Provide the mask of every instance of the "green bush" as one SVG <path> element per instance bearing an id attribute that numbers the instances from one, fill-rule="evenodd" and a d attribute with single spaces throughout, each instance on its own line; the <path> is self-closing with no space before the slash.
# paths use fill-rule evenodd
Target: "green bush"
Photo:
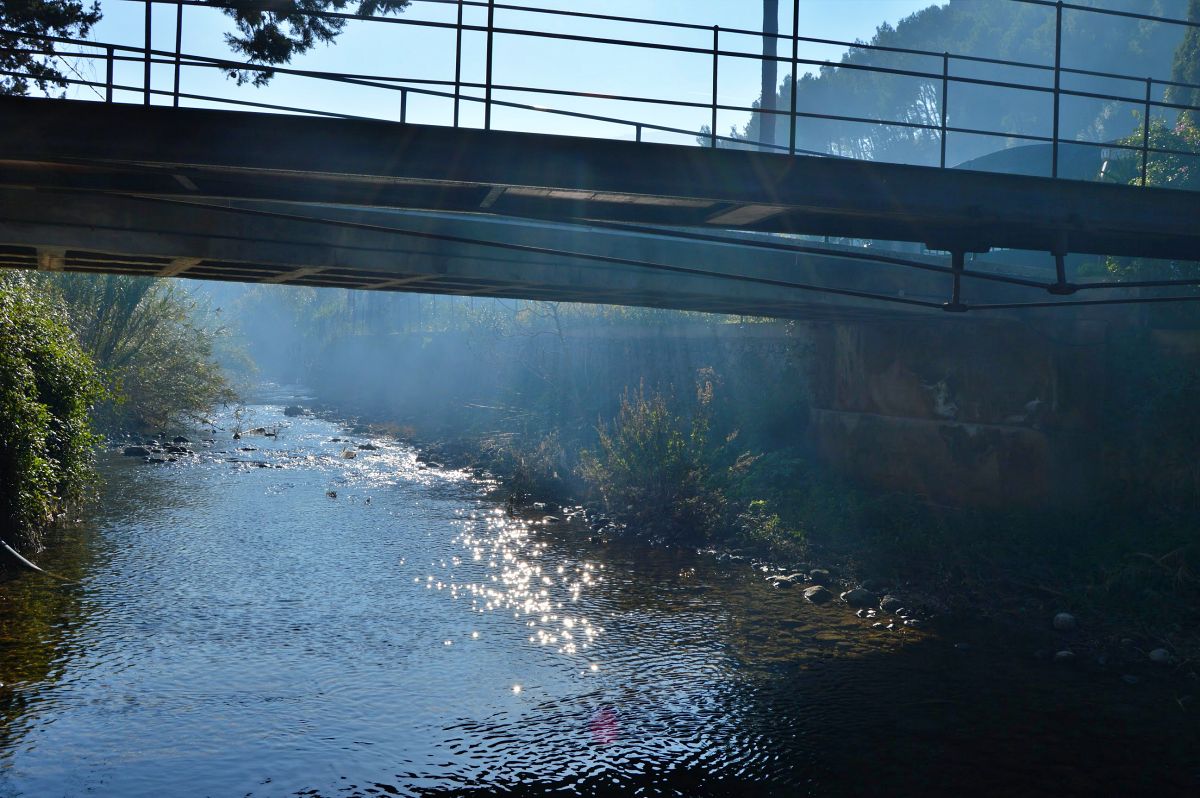
<path id="1" fill-rule="evenodd" d="M 40 543 L 39 531 L 82 498 L 91 483 L 92 452 L 95 440 L 89 422 L 89 410 L 102 394 L 92 362 L 75 341 L 63 308 L 19 275 L 0 276 L 0 525 L 16 533 L 14 542 L 33 547 Z"/>
<path id="2" fill-rule="evenodd" d="M 96 363 L 109 390 L 109 399 L 96 409 L 96 424 L 108 431 L 155 429 L 203 421 L 214 405 L 233 401 L 235 397 L 213 351 L 225 330 L 202 319 L 213 316 L 174 281 L 116 275 L 56 274 L 42 276 L 43 285 L 63 299 L 77 338 Z"/>
<path id="3" fill-rule="evenodd" d="M 609 513 L 642 534 L 679 542 L 701 542 L 709 539 L 718 527 L 724 502 L 719 486 L 711 479 L 715 451 L 710 447 L 708 411 L 712 400 L 712 380 L 702 378 L 690 418 L 673 412 L 666 397 L 657 391 L 647 392 L 644 385 L 623 395 L 615 421 L 598 426 L 598 450 L 583 452 L 581 470 L 585 479 L 599 492 Z"/>

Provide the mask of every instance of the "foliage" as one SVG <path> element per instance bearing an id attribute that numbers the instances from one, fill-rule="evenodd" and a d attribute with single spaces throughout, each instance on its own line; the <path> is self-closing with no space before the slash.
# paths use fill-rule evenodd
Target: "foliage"
<path id="1" fill-rule="evenodd" d="M 251 63 L 269 68 L 228 70 L 228 75 L 240 84 L 248 82 L 260 86 L 267 84 L 275 74 L 269 67 L 287 63 L 319 44 L 332 44 L 343 31 L 348 19 L 399 13 L 408 7 L 410 0 L 359 0 L 353 9 L 351 0 L 205 0 L 233 19 L 237 32 L 224 35 L 228 47 Z M 87 6 L 79 0 L 0 0 L 0 25 L 6 32 L 0 34 L 0 70 L 18 74 L 0 77 L 0 94 L 24 95 L 33 86 L 47 95 L 53 87 L 66 88 L 69 79 L 59 67 L 63 65 L 74 71 L 59 55 L 61 48 L 45 37 L 85 38 L 101 17 L 99 2 Z"/>
<path id="2" fill-rule="evenodd" d="M 348 16 L 368 17 L 402 12 L 411 0 L 359 0 L 356 10 L 346 13 L 351 0 L 277 0 L 267 3 L 257 0 L 212 0 L 212 4 L 221 7 L 235 22 L 238 34 L 226 34 L 226 41 L 230 48 L 254 64 L 275 65 L 287 63 L 295 56 L 308 52 L 317 44 L 332 44 L 343 30 Z M 257 86 L 266 85 L 274 75 L 273 70 L 234 70 L 227 73 L 240 84 L 250 82 Z"/>
<path id="3" fill-rule="evenodd" d="M 798 76 L 795 107 L 802 113 L 826 113 L 928 126 L 904 127 L 807 118 L 798 119 L 797 146 L 803 150 L 895 162 L 935 164 L 939 161 L 942 58 L 851 47 L 838 63 Z M 1055 9 L 1018 3 L 952 0 L 917 11 L 894 26 L 881 25 L 867 45 L 956 53 L 1042 64 L 1054 63 Z M 1183 34 L 1179 27 L 1073 11 L 1064 15 L 1063 45 L 1064 65 L 1070 68 L 1164 76 L 1171 70 L 1171 57 Z M 1042 93 L 1001 89 L 951 82 L 946 105 L 950 127 L 1044 136 L 1049 133 L 1053 108 Z M 1131 132 L 1127 118 L 1115 112 L 1126 105 L 1107 101 L 1076 101 L 1061 104 L 1061 135 L 1068 139 L 1109 140 Z M 948 163 L 953 165 L 1003 148 L 1005 139 L 988 136 L 954 135 L 947 138 Z M 1029 83 L 1027 71 L 952 60 L 951 75 Z M 1182 16 L 1187 0 L 1141 0 L 1137 10 L 1147 15 Z M 744 127 L 730 132 L 749 146 L 762 139 L 763 115 L 755 113 Z M 1083 86 L 1088 92 L 1127 95 L 1129 82 L 1095 78 Z M 779 88 L 774 107 L 788 110 L 792 104 L 791 76 L 787 75 Z M 854 68 L 873 66 L 927 73 L 937 78 L 882 74 Z M 775 115 L 775 141 L 788 141 L 789 116 Z M 1106 7 L 1095 0 L 1083 4 Z"/>
<path id="4" fill-rule="evenodd" d="M 205 309 L 176 282 L 116 275 L 55 274 L 42 277 L 48 287 L 58 292 L 67 307 L 72 326 L 83 348 L 91 355 L 111 390 L 110 399 L 96 411 L 100 425 L 109 430 L 160 429 L 170 425 L 202 420 L 213 405 L 233 400 L 233 394 L 213 353 L 216 342 L 225 334 L 223 328 L 201 321 Z"/>
<path id="5" fill-rule="evenodd" d="M 1179 83 L 1185 83 L 1200 86 L 1200 28 L 1190 27 L 1185 30 L 1183 40 L 1175 52 L 1172 73 L 1172 80 Z M 1193 106 L 1200 106 L 1200 89 L 1177 86 L 1169 86 L 1165 98 L 1169 102 Z M 1200 23 L 1200 0 L 1189 0 L 1187 20 Z M 1197 122 L 1197 111 L 1186 110 L 1181 113 L 1182 118 L 1193 124 Z"/>
<path id="6" fill-rule="evenodd" d="M 72 335 L 64 309 L 19 275 L 0 275 L 0 525 L 15 532 L 22 543 L 37 544 L 39 531 L 81 498 L 90 484 L 92 447 L 95 441 L 88 419 L 90 407 L 102 394 L 93 365 Z"/>
<path id="7" fill-rule="evenodd" d="M 0 76 L 0 95 L 25 95 L 32 85 L 47 95 L 52 87 L 65 88 L 67 77 L 59 70 L 58 61 L 54 56 L 45 57 L 35 54 L 40 51 L 56 52 L 57 45 L 43 37 L 85 38 L 101 16 L 98 1 L 89 6 L 75 0 L 0 0 L 0 20 L 3 30 L 0 34 L 0 69 L 11 74 Z"/>
<path id="8" fill-rule="evenodd" d="M 598 450 L 583 452 L 581 470 L 585 479 L 598 490 L 609 512 L 646 534 L 668 540 L 697 542 L 707 540 L 716 528 L 724 500 L 710 476 L 715 454 L 709 443 L 709 414 L 713 387 L 710 375 L 702 375 L 697 387 L 696 400 L 689 417 L 674 413 L 666 396 L 657 391 L 647 391 L 644 385 L 623 395 L 617 417 L 610 423 L 598 425 Z"/>

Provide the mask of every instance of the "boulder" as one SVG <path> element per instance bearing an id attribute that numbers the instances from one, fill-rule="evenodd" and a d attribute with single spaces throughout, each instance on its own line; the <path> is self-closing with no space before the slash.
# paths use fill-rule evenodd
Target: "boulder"
<path id="1" fill-rule="evenodd" d="M 133 446 L 126 446 L 123 450 L 123 456 L 135 456 L 144 457 L 150 455 L 150 449 L 144 446 L 137 445 Z"/>
<path id="2" fill-rule="evenodd" d="M 832 600 L 835 595 L 823 586 L 818 585 L 807 588 L 804 592 L 804 598 L 808 601 L 815 604 L 823 604 Z"/>
<path id="3" fill-rule="evenodd" d="M 289 405 L 283 411 L 285 416 L 292 417 L 307 415 L 307 410 L 301 406 L 297 405 Z"/>
<path id="4" fill-rule="evenodd" d="M 873 606 L 876 602 L 877 598 L 875 594 L 861 587 L 858 587 L 840 594 L 840 598 L 852 607 L 864 608 Z"/>
<path id="5" fill-rule="evenodd" d="M 1060 631 L 1072 631 L 1076 629 L 1077 623 L 1075 616 L 1069 613 L 1061 612 L 1054 616 L 1052 623 L 1054 629 Z"/>
<path id="6" fill-rule="evenodd" d="M 824 569 L 812 569 L 809 574 L 809 580 L 818 585 L 826 585 L 830 584 L 832 578 L 830 572 Z"/>

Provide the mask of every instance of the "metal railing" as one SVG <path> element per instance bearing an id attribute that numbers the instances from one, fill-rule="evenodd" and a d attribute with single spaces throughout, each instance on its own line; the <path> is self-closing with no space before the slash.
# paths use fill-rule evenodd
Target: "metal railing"
<path id="1" fill-rule="evenodd" d="M 43 47 L 20 50 L 27 55 L 105 62 L 104 81 L 62 76 L 67 85 L 92 88 L 105 102 L 115 102 L 118 93 L 136 93 L 147 106 L 159 97 L 177 107 L 186 102 L 214 103 L 262 110 L 364 119 L 332 110 L 183 91 L 183 71 L 202 68 L 227 72 L 267 73 L 366 87 L 398 93 L 398 120 L 409 122 L 409 98 L 417 95 L 451 101 L 453 125 L 463 125 L 462 104 L 482 105 L 484 129 L 494 127 L 493 109 L 504 108 L 619 125 L 628 128 L 638 142 L 647 131 L 697 138 L 712 147 L 735 146 L 781 153 L 839 157 L 843 154 L 798 147 L 798 129 L 807 119 L 926 132 L 937 140 L 937 165 L 947 167 L 947 139 L 954 135 L 994 137 L 1007 141 L 1050 145 L 1050 175 L 1059 176 L 1062 145 L 1104 148 L 1139 157 L 1139 183 L 1146 184 L 1150 155 L 1197 156 L 1199 152 L 1156 146 L 1151 137 L 1151 120 L 1156 112 L 1200 111 L 1200 107 L 1156 98 L 1156 89 L 1200 89 L 1200 85 L 1064 66 L 1062 56 L 1063 12 L 1109 15 L 1197 28 L 1200 23 L 1043 0 L 1008 0 L 1047 8 L 1055 12 L 1054 64 L 849 42 L 800 35 L 800 0 L 793 0 L 793 31 L 789 34 L 590 12 L 547 9 L 489 0 L 418 0 L 414 3 L 456 7 L 456 20 L 447 22 L 402 15 L 382 17 L 332 11 L 303 12 L 324 19 L 453 31 L 455 38 L 454 78 L 441 80 L 275 66 L 183 52 L 184 6 L 223 11 L 234 7 L 204 0 L 129 0 L 146 6 L 142 43 L 103 42 L 2 31 L 9 36 L 42 43 Z M 711 93 L 706 102 L 642 94 L 610 94 L 507 83 L 497 78 L 496 40 L 501 37 L 539 39 L 705 57 L 711 64 Z M 796 106 L 800 67 L 854 71 L 925 81 L 937 91 L 937 121 L 880 118 L 802 110 Z M 1052 134 L 972 128 L 953 124 L 950 102 L 954 87 L 974 86 L 1045 95 L 1052 104 Z M 769 109 L 720 102 L 721 61 L 730 59 L 756 61 L 773 60 L 791 69 L 791 108 Z M 1059 128 L 1063 99 L 1080 99 L 1131 104 L 1141 110 L 1140 142 L 1125 140 L 1101 142 L 1064 139 Z M 642 29 L 711 34 L 711 46 L 545 30 L 546 26 L 508 27 L 496 23 L 497 13 L 532 15 L 543 21 L 558 18 L 638 26 Z M 513 94 L 707 111 L 708 132 L 650 120 L 560 108 L 519 101 Z M 941 68 L 931 70 L 799 57 L 801 43 L 930 59 Z M 748 114 L 762 120 L 785 118 L 788 130 L 788 144 L 767 143 L 717 133 L 721 113 Z M 484 80 L 463 80 L 464 32 L 484 35 Z M 175 7 L 174 48 L 161 49 L 153 47 L 152 11 L 154 3 Z M 1102 79 L 1137 83 L 1145 88 L 1135 95 L 1098 92 L 1063 86 L 1063 77 Z M 1027 71 L 1047 77 L 1043 84 L 963 75 L 960 66 L 973 64 Z M 790 57 L 732 48 L 722 42 L 734 37 L 770 38 L 792 45 Z M 141 84 L 116 81 L 118 65 L 141 63 Z M 172 89 L 155 88 L 152 78 L 155 65 L 169 65 L 173 71 Z M 486 24 L 464 23 L 465 9 L 486 11 Z M 16 70 L 0 70 L 1 75 L 31 77 Z M 60 45 L 70 45 L 78 51 L 64 52 Z"/>

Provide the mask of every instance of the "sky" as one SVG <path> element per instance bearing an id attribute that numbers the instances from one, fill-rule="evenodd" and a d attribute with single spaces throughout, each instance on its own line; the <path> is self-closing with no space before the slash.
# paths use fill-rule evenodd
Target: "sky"
<path id="1" fill-rule="evenodd" d="M 687 144 L 711 118 L 712 58 L 708 55 L 534 38 L 509 34 L 496 36 L 493 60 L 494 84 L 657 98 L 700 104 L 695 108 L 496 90 L 495 99 L 687 130 L 684 134 L 643 129 L 643 139 Z M 453 30 L 373 22 L 354 22 L 332 46 L 319 46 L 290 64 L 294 68 L 416 79 L 454 80 L 455 35 Z M 181 70 L 181 93 L 400 120 L 400 92 L 292 76 L 277 76 L 268 87 L 239 86 L 214 70 L 191 67 Z M 761 29 L 763 8 L 757 0 L 525 0 L 519 5 L 649 18 L 734 29 Z M 800 35 L 847 41 L 868 40 L 882 22 L 892 24 L 920 9 L 945 0 L 800 0 Z M 496 26 L 626 39 L 711 49 L 713 32 L 564 18 L 527 12 L 497 10 Z M 581 119 L 529 110 L 493 107 L 494 128 L 630 139 L 636 135 L 632 125 Z M 222 35 L 231 28 L 229 19 L 213 8 L 184 7 L 182 51 L 215 58 L 231 57 Z M 140 47 L 144 40 L 144 2 L 129 0 L 101 0 L 103 19 L 91 32 L 90 40 Z M 718 63 L 719 103 L 746 107 L 759 97 L 759 61 L 723 56 Z M 410 93 L 405 109 L 408 122 L 447 125 L 452 122 L 453 104 L 450 98 Z M 176 5 L 157 2 L 153 10 L 152 42 L 155 49 L 174 50 Z M 486 46 L 483 33 L 464 34 L 463 81 L 483 82 Z M 399 19 L 454 22 L 455 5 L 415 0 Z M 759 38 L 726 32 L 720 40 L 722 50 L 760 51 Z M 144 79 L 140 62 L 116 65 L 116 83 L 141 88 Z M 838 60 L 845 48 L 801 43 L 801 58 Z M 748 112 L 720 111 L 716 130 L 722 134 L 748 121 Z M 154 66 L 152 87 L 169 92 L 175 79 L 172 65 Z M 71 64 L 83 77 L 104 82 L 103 62 L 79 60 Z M 460 110 L 463 125 L 483 126 L 482 103 L 465 102 Z M 780 0 L 780 33 L 791 33 L 792 2 Z M 465 24 L 485 25 L 485 8 L 466 8 Z M 83 86 L 69 91 L 69 96 L 97 98 L 97 91 Z M 210 101 L 183 99 L 184 106 L 231 107 Z M 118 101 L 140 102 L 140 92 L 117 92 Z M 780 55 L 790 55 L 790 43 L 780 43 Z M 170 103 L 171 98 L 159 96 L 154 103 Z M 789 70 L 780 64 L 780 79 Z"/>

